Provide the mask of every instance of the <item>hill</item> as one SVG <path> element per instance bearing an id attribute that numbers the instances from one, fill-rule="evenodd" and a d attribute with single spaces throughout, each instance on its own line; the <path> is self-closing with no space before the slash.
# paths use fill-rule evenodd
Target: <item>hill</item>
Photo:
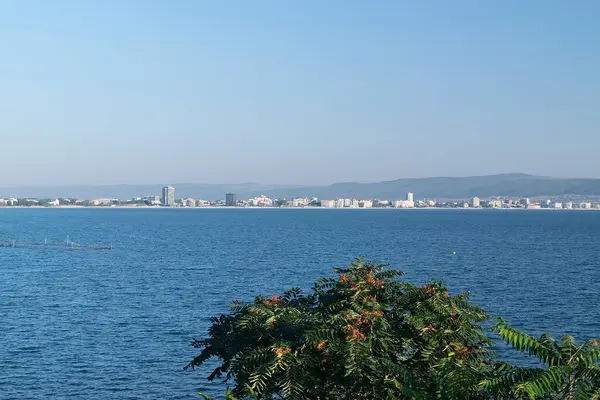
<path id="1" fill-rule="evenodd" d="M 499 196 L 522 197 L 555 196 L 568 194 L 579 195 L 600 195 L 600 179 L 567 179 L 536 176 L 524 174 L 502 174 L 497 175 L 466 177 L 409 178 L 375 183 L 339 183 L 328 186 L 307 187 L 290 189 L 286 188 L 280 188 L 268 191 L 264 194 L 274 197 L 284 196 L 289 197 L 312 196 L 323 198 L 347 197 L 352 198 L 371 198 L 400 199 L 405 197 L 407 192 L 413 192 L 416 198 L 429 198 L 462 199 L 476 196 L 481 197 Z"/>
<path id="2" fill-rule="evenodd" d="M 224 199 L 226 192 L 236 193 L 239 198 L 248 198 L 264 194 L 270 197 L 316 197 L 324 199 L 331 199 L 340 197 L 349 198 L 370 198 L 401 199 L 405 197 L 407 192 L 414 192 L 415 198 L 462 199 L 477 196 L 483 198 L 493 196 L 528 197 L 571 195 L 600 195 L 600 179 L 562 178 L 555 178 L 521 174 L 502 174 L 498 175 L 463 177 L 408 178 L 372 183 L 345 182 L 324 186 L 265 185 L 253 183 L 235 184 L 204 184 L 190 183 L 174 184 L 176 191 L 176 197 L 189 197 L 209 200 Z M 150 185 L 73 186 L 0 188 L 0 197 L 28 197 L 49 198 L 66 197 L 90 199 L 111 197 L 125 199 L 140 196 L 160 194 L 162 184 Z"/>

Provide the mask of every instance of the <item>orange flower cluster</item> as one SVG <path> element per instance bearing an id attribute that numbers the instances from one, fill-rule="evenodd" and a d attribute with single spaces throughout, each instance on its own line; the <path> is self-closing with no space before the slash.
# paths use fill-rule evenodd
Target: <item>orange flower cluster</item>
<path id="1" fill-rule="evenodd" d="M 274 353 L 278 356 L 282 356 L 291 352 L 291 349 L 288 347 L 281 347 L 274 349 Z"/>
<path id="2" fill-rule="evenodd" d="M 383 312 L 379 310 L 375 311 L 364 311 L 362 314 L 363 316 L 368 317 L 371 315 L 377 317 L 381 317 L 383 316 Z"/>
<path id="3" fill-rule="evenodd" d="M 274 295 L 272 295 L 271 300 L 265 300 L 263 304 L 266 306 L 276 305 L 280 305 L 282 302 L 280 298 Z"/>
<path id="4" fill-rule="evenodd" d="M 324 340 L 320 342 L 317 346 L 317 350 L 319 351 L 323 351 L 328 341 L 329 340 Z"/>
<path id="5" fill-rule="evenodd" d="M 349 321 L 349 324 L 345 326 L 345 330 L 350 332 L 348 337 L 352 339 L 359 339 L 366 340 L 366 337 L 360 332 L 359 328 L 364 327 L 373 326 L 375 321 L 371 317 L 383 317 L 383 312 L 379 310 L 376 311 L 363 311 L 360 316 L 355 316 L 351 314 L 346 314 L 346 320 Z"/>
<path id="6" fill-rule="evenodd" d="M 369 275 L 368 277 L 367 275 L 366 281 L 369 285 L 377 287 L 383 287 L 385 282 L 382 280 L 374 280 L 376 279 L 372 276 L 374 275 Z"/>
<path id="7" fill-rule="evenodd" d="M 430 324 L 422 329 L 425 331 L 431 331 L 435 332 L 436 330 L 436 328 L 431 324 Z"/>
<path id="8" fill-rule="evenodd" d="M 348 282 L 349 279 L 348 278 L 346 274 L 341 274 L 339 280 L 341 282 Z"/>
<path id="9" fill-rule="evenodd" d="M 348 325 L 347 328 L 350 327 L 348 330 L 349 330 L 349 332 L 347 336 L 348 339 L 355 341 L 361 340 L 364 341 L 366 340 L 366 336 L 357 328 Z"/>
<path id="10" fill-rule="evenodd" d="M 425 285 L 424 284 L 423 289 L 428 295 L 432 296 L 436 294 L 436 290 L 433 286 L 429 285 Z"/>
<path id="11" fill-rule="evenodd" d="M 458 359 L 464 359 L 468 357 L 470 352 L 468 348 L 463 347 L 459 345 L 456 345 L 455 348 L 455 353 Z"/>
<path id="12" fill-rule="evenodd" d="M 370 301 L 376 301 L 376 298 L 373 296 L 369 296 L 371 295 L 367 296 L 363 299 L 363 303 L 366 303 Z"/>

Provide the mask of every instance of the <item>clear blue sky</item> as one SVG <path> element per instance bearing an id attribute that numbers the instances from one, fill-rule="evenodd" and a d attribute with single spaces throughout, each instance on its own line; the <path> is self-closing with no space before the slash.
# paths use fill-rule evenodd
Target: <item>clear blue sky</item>
<path id="1" fill-rule="evenodd" d="M 0 185 L 196 182 L 224 183 L 243 182 L 318 184 L 339 181 L 376 181 L 403 177 L 452 176 L 520 172 L 558 176 L 600 177 L 600 1 L 556 1 L 397 1 L 306 0 L 298 1 L 162 1 L 142 0 L 54 1 L 0 0 Z"/>

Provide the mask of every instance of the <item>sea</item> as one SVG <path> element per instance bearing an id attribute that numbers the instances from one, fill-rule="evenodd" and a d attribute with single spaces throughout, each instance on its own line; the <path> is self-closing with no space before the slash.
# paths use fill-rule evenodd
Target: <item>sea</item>
<path id="1" fill-rule="evenodd" d="M 0 249 L 0 399 L 198 399 L 198 391 L 220 397 L 225 386 L 205 380 L 210 369 L 183 370 L 198 351 L 190 346 L 192 339 L 205 337 L 211 316 L 226 312 L 232 299 L 250 300 L 256 295 L 278 293 L 293 286 L 309 290 L 317 278 L 332 275 L 332 267 L 344 267 L 360 256 L 405 271 L 405 279 L 421 285 L 431 279 L 446 281 L 452 294 L 469 291 L 473 302 L 533 335 L 571 333 L 578 341 L 600 337 L 600 211 L 436 210 L 202 209 L 0 209 L 0 241 L 33 242 L 55 241 L 113 245 L 110 251 L 44 246 Z M 504 349 L 502 356 L 510 360 L 515 353 Z"/>

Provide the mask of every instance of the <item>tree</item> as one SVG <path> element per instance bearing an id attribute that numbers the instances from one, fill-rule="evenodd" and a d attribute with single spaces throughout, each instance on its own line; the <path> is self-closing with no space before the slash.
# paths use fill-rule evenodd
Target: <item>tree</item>
<path id="1" fill-rule="evenodd" d="M 202 351 L 185 368 L 200 367 L 213 358 L 219 359 L 219 364 L 208 377 L 209 381 L 219 378 L 234 385 L 226 393 L 226 399 L 364 399 L 496 399 L 500 400 L 525 399 L 600 400 L 600 340 L 588 340 L 579 346 L 571 336 L 565 335 L 558 342 L 547 333 L 537 339 L 511 327 L 502 318 L 492 329 L 513 348 L 538 358 L 545 368 L 523 368 L 498 360 L 489 349 L 492 342 L 483 332 L 481 324 L 489 319 L 484 310 L 469 303 L 467 293 L 451 296 L 443 283 L 433 281 L 421 287 L 401 281 L 402 272 L 359 259 L 345 269 L 335 269 L 336 278 L 325 278 L 316 282 L 311 293 L 305 296 L 297 287 L 287 291 L 282 296 L 256 297 L 253 303 L 233 302 L 230 313 L 213 318 L 207 339 L 193 341 L 192 345 Z"/>
<path id="2" fill-rule="evenodd" d="M 510 345 L 519 351 L 536 357 L 547 367 L 543 368 L 520 368 L 507 365 L 500 374 L 482 382 L 482 387 L 492 393 L 495 398 L 510 399 L 564 399 L 568 400 L 583 399 L 600 399 L 600 368 L 598 364 L 600 357 L 600 340 L 588 340 L 579 346 L 570 335 L 563 335 L 560 342 L 546 334 L 537 339 L 509 326 L 502 318 L 492 329 Z"/>
<path id="3" fill-rule="evenodd" d="M 213 318 L 208 339 L 193 341 L 192 345 L 200 349 L 200 353 L 186 368 L 200 367 L 211 358 L 218 358 L 221 364 L 208 376 L 209 381 L 221 377 L 226 382 L 235 381 L 228 398 L 244 398 L 252 395 L 262 399 L 372 399 L 376 398 L 405 399 L 473 399 L 486 398 L 486 387 L 479 384 L 495 370 L 486 347 L 491 344 L 479 324 L 489 318 L 485 311 L 468 303 L 468 293 L 451 296 L 443 283 L 433 282 L 420 287 L 401 281 L 402 272 L 358 259 L 346 269 L 335 269 L 337 277 L 318 280 L 308 296 L 295 287 L 281 296 L 257 297 L 253 303 L 233 302 L 230 313 Z"/>

